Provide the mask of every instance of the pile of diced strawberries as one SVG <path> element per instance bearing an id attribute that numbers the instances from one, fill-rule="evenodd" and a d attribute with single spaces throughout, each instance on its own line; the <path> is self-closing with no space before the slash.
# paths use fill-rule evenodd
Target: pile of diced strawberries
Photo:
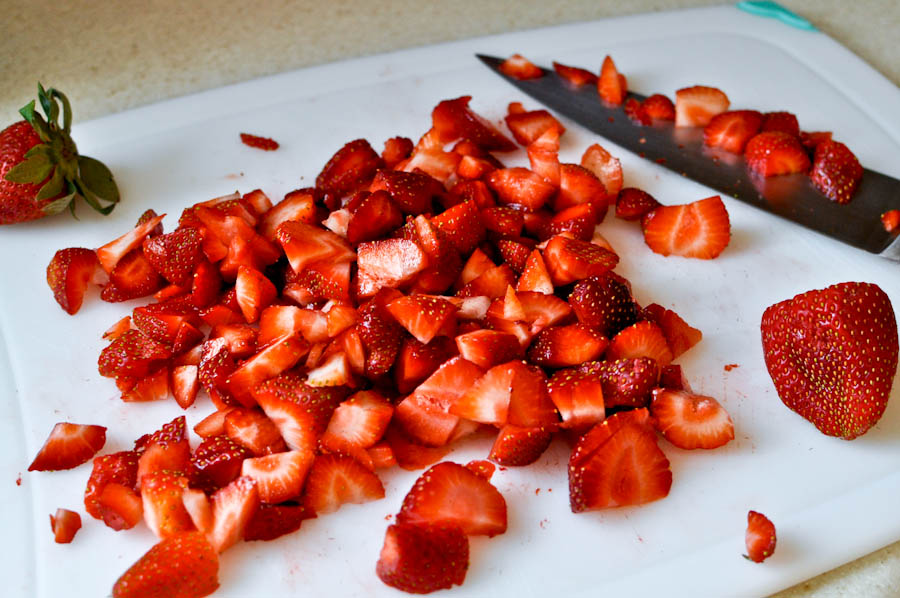
<path id="1" fill-rule="evenodd" d="M 87 287 L 100 280 L 102 300 L 117 302 L 152 297 L 110 328 L 98 363 L 100 374 L 114 380 L 127 403 L 173 399 L 185 410 L 203 393 L 211 399 L 210 413 L 192 429 L 201 440 L 192 447 L 183 415 L 137 440 L 132 450 L 93 457 L 105 442 L 105 427 L 59 423 L 30 469 L 66 469 L 94 459 L 85 494 L 85 511 L 117 531 L 144 523 L 162 540 L 116 582 L 114 597 L 139 596 L 164 588 L 180 596 L 204 596 L 217 588 L 217 554 L 242 540 L 268 540 L 299 529 L 302 520 L 385 496 L 378 471 L 395 466 L 415 470 L 431 466 L 415 483 L 387 534 L 376 572 L 385 583 L 410 592 L 428 592 L 464 582 L 470 534 L 496 535 L 506 531 L 506 502 L 490 481 L 495 468 L 489 461 L 437 463 L 462 439 L 480 430 L 496 434 L 487 460 L 507 468 L 536 462 L 556 435 L 573 444 L 568 470 L 572 512 L 646 503 L 667 496 L 673 477 L 657 436 L 682 449 L 717 448 L 734 438 L 732 419 L 715 399 L 692 393 L 674 360 L 698 342 L 702 333 L 659 304 L 638 305 L 627 280 L 613 271 L 620 256 L 596 230 L 610 207 L 622 218 L 642 221 L 646 243 L 656 252 L 711 259 L 720 254 L 731 238 L 727 212 L 718 196 L 679 206 L 662 206 L 643 190 L 624 187 L 620 163 L 598 144 L 587 148 L 579 165 L 558 162 L 562 124 L 548 112 L 510 104 L 505 123 L 517 143 L 469 108 L 469 96 L 440 102 L 432 111 L 432 126 L 417 143 L 401 136 L 387 140 L 380 155 L 362 138 L 346 144 L 323 166 L 314 187 L 292 191 L 275 204 L 260 190 L 207 200 L 184 209 L 173 232 L 163 232 L 162 217 L 148 210 L 133 230 L 98 249 L 69 248 L 57 252 L 48 268 L 48 281 L 59 304 L 70 313 L 78 311 Z M 524 145 L 531 168 L 505 166 L 495 154 L 517 150 Z"/>

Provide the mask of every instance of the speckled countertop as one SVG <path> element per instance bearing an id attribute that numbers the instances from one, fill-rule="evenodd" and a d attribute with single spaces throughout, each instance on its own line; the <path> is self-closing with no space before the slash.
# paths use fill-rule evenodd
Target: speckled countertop
<path id="1" fill-rule="evenodd" d="M 31 1 L 0 0 L 0 14 L 4 14 L 4 31 L 0 38 L 0 124 L 18 120 L 17 109 L 34 96 L 37 79 L 64 90 L 75 101 L 77 122 L 182 95 L 289 70 L 352 57 L 451 40 L 620 15 L 721 3 L 690 0 L 632 0 L 625 2 L 590 0 L 533 1 L 529 0 L 457 0 L 453 2 L 345 0 L 281 0 L 186 2 L 179 0 L 104 2 L 95 0 Z M 900 3 L 895 0 L 780 0 L 783 5 L 800 14 L 868 62 L 894 83 L 900 85 Z M 779 598 L 862 596 L 876 598 L 900 597 L 900 542 L 779 594 Z"/>

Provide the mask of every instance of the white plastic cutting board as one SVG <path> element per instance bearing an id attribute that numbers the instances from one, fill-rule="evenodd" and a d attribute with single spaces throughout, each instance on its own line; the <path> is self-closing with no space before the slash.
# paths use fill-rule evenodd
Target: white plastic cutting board
<path id="1" fill-rule="evenodd" d="M 519 51 L 544 66 L 554 60 L 595 69 L 609 52 L 635 91 L 673 93 L 678 87 L 706 83 L 726 90 L 734 107 L 795 111 L 804 130 L 832 130 L 868 167 L 900 177 L 900 91 L 828 37 L 724 7 L 622 18 L 504 35 L 382 55 L 294 72 L 178 99 L 78 125 L 74 133 L 82 152 L 104 161 L 115 173 L 125 201 L 105 220 L 82 209 L 77 224 L 65 216 L 0 230 L 0 435 L 4 541 L 0 560 L 6 595 L 106 597 L 118 576 L 154 542 L 145 526 L 117 534 L 83 513 L 82 493 L 91 465 L 60 473 L 26 473 L 26 467 L 57 420 L 108 426 L 107 452 L 129 448 L 133 439 L 181 413 L 175 403 L 124 405 L 113 384 L 95 371 L 103 331 L 134 306 L 104 304 L 91 295 L 79 315 L 70 318 L 55 305 L 43 275 L 54 250 L 69 246 L 96 247 L 127 230 L 147 207 L 166 213 L 170 231 L 184 206 L 229 192 L 261 188 L 275 200 L 293 188 L 310 185 L 326 160 L 346 141 L 364 136 L 377 148 L 391 135 L 417 137 L 428 130 L 430 109 L 441 99 L 473 95 L 472 108 L 498 122 L 510 100 L 537 106 L 477 63 L 475 51 L 503 56 Z M 453 596 L 636 595 L 704 596 L 763 595 L 791 585 L 900 539 L 900 400 L 896 391 L 880 424 L 853 443 L 825 437 L 781 404 L 764 369 L 758 326 L 764 307 L 803 291 L 851 279 L 878 283 L 900 307 L 898 266 L 804 230 L 727 199 L 734 239 L 721 257 L 711 262 L 658 257 L 645 248 L 637 226 L 608 217 L 602 230 L 623 258 L 617 271 L 632 280 L 637 300 L 670 306 L 705 333 L 703 341 L 680 360 L 695 390 L 718 398 L 734 417 L 736 440 L 712 452 L 684 452 L 660 441 L 673 466 L 674 482 L 669 498 L 643 507 L 574 515 L 568 509 L 565 444 L 558 441 L 535 466 L 498 472 L 493 478 L 509 504 L 509 531 L 500 538 L 473 538 L 467 580 Z M 219 596 L 395 596 L 373 573 L 389 515 L 395 513 L 417 474 L 396 470 L 384 475 L 387 498 L 306 522 L 298 533 L 273 542 L 241 544 L 222 555 Z M 664 203 L 686 203 L 712 193 L 567 123 L 560 158 L 576 162 L 587 145 L 600 141 L 622 159 L 627 185 L 643 187 Z M 741 558 L 747 509 L 763 511 L 777 524 L 777 553 L 762 566 Z M 47 516 L 59 506 L 80 511 L 85 525 L 71 546 L 53 544 Z M 277 152 L 261 152 L 239 144 L 239 131 L 271 136 L 283 145 Z M 448 458 L 462 462 L 487 455 L 487 441 L 466 444 Z M 205 397 L 185 413 L 191 425 L 213 410 Z"/>

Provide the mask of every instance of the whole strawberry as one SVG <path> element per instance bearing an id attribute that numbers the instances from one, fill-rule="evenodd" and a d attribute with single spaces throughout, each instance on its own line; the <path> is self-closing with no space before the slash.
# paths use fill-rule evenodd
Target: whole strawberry
<path id="1" fill-rule="evenodd" d="M 790 408 L 811 422 L 824 434 L 850 440 L 866 432 L 880 419 L 886 407 L 898 361 L 898 330 L 894 312 L 888 296 L 874 283 L 847 282 L 808 292 L 771 306 L 765 310 L 761 321 L 762 342 L 766 364 L 781 400 Z"/>
<path id="2" fill-rule="evenodd" d="M 31 220 L 58 213 L 68 208 L 74 215 L 75 199 L 81 198 L 97 211 L 107 215 L 119 200 L 118 189 L 108 168 L 93 158 L 78 155 L 76 146 L 70 135 L 72 115 L 70 105 L 65 95 L 53 88 L 46 90 L 38 84 L 38 98 L 47 119 L 36 111 L 34 99 L 19 111 L 25 120 L 14 123 L 0 132 L 0 224 L 9 224 Z M 62 111 L 62 125 L 58 122 Z"/>

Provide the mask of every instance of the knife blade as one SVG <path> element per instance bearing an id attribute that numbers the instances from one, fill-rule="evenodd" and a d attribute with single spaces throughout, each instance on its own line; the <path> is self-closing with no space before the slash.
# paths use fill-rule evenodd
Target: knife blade
<path id="1" fill-rule="evenodd" d="M 880 217 L 886 211 L 900 208 L 900 180 L 865 168 L 859 187 L 851 202 L 842 205 L 828 199 L 813 186 L 805 173 L 764 178 L 751 172 L 740 155 L 705 146 L 701 127 L 677 128 L 670 122 L 656 122 L 651 126 L 634 125 L 621 106 L 608 106 L 600 100 L 595 85 L 574 87 L 551 70 L 543 69 L 544 76 L 535 79 L 521 80 L 507 76 L 498 68 L 505 60 L 492 56 L 475 54 L 483 63 L 505 80 L 549 108 L 645 159 L 738 200 L 850 245 L 900 262 L 900 237 L 884 229 Z M 629 96 L 644 101 L 644 96 L 629 91 Z"/>

